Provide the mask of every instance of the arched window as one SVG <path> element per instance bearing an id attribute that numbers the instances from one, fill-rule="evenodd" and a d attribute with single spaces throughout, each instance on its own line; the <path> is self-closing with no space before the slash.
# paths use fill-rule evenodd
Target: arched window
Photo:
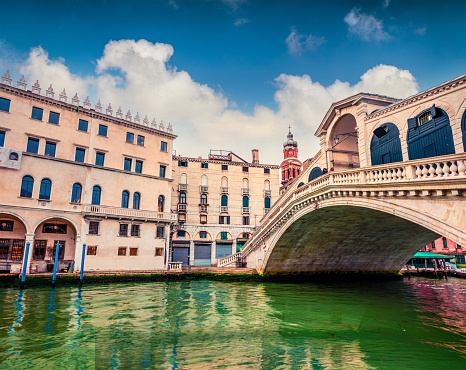
<path id="1" fill-rule="evenodd" d="M 247 178 L 243 178 L 242 183 L 242 188 L 245 189 L 249 189 L 249 180 Z"/>
<path id="2" fill-rule="evenodd" d="M 270 190 L 270 182 L 269 180 L 265 180 L 264 183 L 264 190 Z"/>
<path id="3" fill-rule="evenodd" d="M 95 186 L 93 187 L 92 198 L 92 204 L 95 205 L 100 205 L 101 199 L 101 189 L 99 186 Z"/>
<path id="4" fill-rule="evenodd" d="M 309 176 L 308 181 L 311 181 L 317 178 L 323 174 L 322 169 L 321 171 L 320 167 L 316 167 L 312 169 Z"/>
<path id="5" fill-rule="evenodd" d="M 180 184 L 187 184 L 187 177 L 186 173 L 182 173 L 180 176 Z"/>
<path id="6" fill-rule="evenodd" d="M 205 174 L 201 176 L 201 186 L 208 186 L 208 179 L 207 174 L 206 176 Z"/>
<path id="7" fill-rule="evenodd" d="M 371 161 L 372 166 L 402 161 L 402 154 L 401 141 L 399 135 L 399 131 L 396 125 L 392 123 L 384 123 L 373 131 L 373 134 L 370 145 Z"/>
<path id="8" fill-rule="evenodd" d="M 207 194 L 201 194 L 200 201 L 201 204 L 207 204 Z"/>
<path id="9" fill-rule="evenodd" d="M 271 203 L 270 198 L 268 198 L 268 197 L 264 199 L 264 205 L 265 209 L 270 209 L 270 207 Z"/>
<path id="10" fill-rule="evenodd" d="M 226 187 L 227 189 L 228 185 L 228 178 L 226 177 L 222 177 L 221 182 L 221 187 Z"/>
<path id="11" fill-rule="evenodd" d="M 226 195 L 222 195 L 221 200 L 221 206 L 226 207 L 228 206 L 228 196 Z"/>
<path id="12" fill-rule="evenodd" d="M 163 195 L 159 195 L 158 200 L 158 210 L 159 212 L 163 212 L 164 210 L 164 197 Z"/>
<path id="13" fill-rule="evenodd" d="M 140 202 L 141 196 L 139 192 L 135 192 L 133 196 L 133 209 L 140 209 Z"/>
<path id="14" fill-rule="evenodd" d="M 128 191 L 124 190 L 122 193 L 121 204 L 121 208 L 128 208 L 129 199 L 130 193 Z"/>
<path id="15" fill-rule="evenodd" d="M 249 197 L 245 196 L 244 195 L 242 201 L 243 207 L 249 207 Z"/>
<path id="16" fill-rule="evenodd" d="M 298 188 L 304 185 L 304 183 L 302 182 L 300 182 L 297 187 Z"/>
<path id="17" fill-rule="evenodd" d="M 20 196 L 25 197 L 31 198 L 32 196 L 33 187 L 34 183 L 34 179 L 30 176 L 24 176 L 22 180 Z"/>
<path id="18" fill-rule="evenodd" d="M 46 200 L 50 200 L 51 187 L 52 183 L 50 179 L 43 179 L 41 182 L 39 195 L 39 199 Z"/>
<path id="19" fill-rule="evenodd" d="M 72 192 L 71 202 L 74 203 L 81 203 L 82 188 L 81 184 L 77 183 L 76 183 L 73 185 Z"/>
<path id="20" fill-rule="evenodd" d="M 186 198 L 187 200 L 186 193 L 182 192 L 181 194 L 180 192 L 179 199 L 179 203 L 187 204 L 186 203 Z"/>

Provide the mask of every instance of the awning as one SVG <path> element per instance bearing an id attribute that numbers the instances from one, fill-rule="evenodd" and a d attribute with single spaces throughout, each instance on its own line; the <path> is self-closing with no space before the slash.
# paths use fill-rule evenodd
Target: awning
<path id="1" fill-rule="evenodd" d="M 411 258 L 417 258 L 436 259 L 451 259 L 456 257 L 452 256 L 445 255 L 429 252 L 418 252 Z"/>

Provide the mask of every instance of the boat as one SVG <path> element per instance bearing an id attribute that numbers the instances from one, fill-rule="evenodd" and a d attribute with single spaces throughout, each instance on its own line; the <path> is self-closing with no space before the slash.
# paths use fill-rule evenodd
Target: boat
<path id="1" fill-rule="evenodd" d="M 466 278 L 466 268 L 455 269 L 455 274 L 456 276 Z"/>

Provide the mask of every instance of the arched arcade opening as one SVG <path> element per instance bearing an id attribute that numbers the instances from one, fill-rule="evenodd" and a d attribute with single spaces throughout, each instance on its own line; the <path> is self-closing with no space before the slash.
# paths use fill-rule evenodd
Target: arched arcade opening
<path id="1" fill-rule="evenodd" d="M 344 114 L 336 123 L 332 129 L 328 144 L 330 156 L 329 160 L 330 164 L 329 167 L 334 169 L 335 171 L 348 169 L 349 168 L 359 168 L 359 154 L 357 132 L 356 130 L 357 126 L 356 120 L 352 114 Z"/>
<path id="2" fill-rule="evenodd" d="M 15 265 L 20 266 L 24 256 L 26 238 L 27 228 L 24 222 L 18 217 L 10 214 L 0 213 L 0 272 L 9 272 L 14 270 Z"/>

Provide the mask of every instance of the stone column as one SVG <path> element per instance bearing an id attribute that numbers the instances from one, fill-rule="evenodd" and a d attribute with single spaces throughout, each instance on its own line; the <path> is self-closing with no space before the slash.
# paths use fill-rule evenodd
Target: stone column
<path id="1" fill-rule="evenodd" d="M 83 247 L 83 241 L 82 241 L 80 236 L 78 235 L 77 234 L 75 241 L 75 255 L 74 259 L 75 263 L 74 272 L 79 272 L 81 268 L 82 253 Z"/>
<path id="2" fill-rule="evenodd" d="M 30 243 L 29 252 L 27 258 L 26 274 L 28 274 L 30 270 L 30 267 L 33 254 L 34 246 L 34 238 L 35 234 L 27 234 L 25 235 L 26 239 L 25 242 L 27 243 L 29 242 Z M 25 251 L 25 249 L 24 250 L 23 257 L 22 266 L 24 266 L 24 258 L 26 258 Z M 26 244 L 25 246 L 24 248 L 26 248 Z"/>

